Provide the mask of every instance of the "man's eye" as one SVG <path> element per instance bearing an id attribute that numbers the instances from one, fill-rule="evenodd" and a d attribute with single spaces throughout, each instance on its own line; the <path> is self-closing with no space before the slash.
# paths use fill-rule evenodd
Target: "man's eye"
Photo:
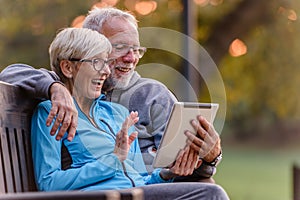
<path id="1" fill-rule="evenodd" d="M 127 47 L 124 46 L 126 45 L 117 45 L 116 44 L 115 49 L 120 50 L 121 50 Z"/>

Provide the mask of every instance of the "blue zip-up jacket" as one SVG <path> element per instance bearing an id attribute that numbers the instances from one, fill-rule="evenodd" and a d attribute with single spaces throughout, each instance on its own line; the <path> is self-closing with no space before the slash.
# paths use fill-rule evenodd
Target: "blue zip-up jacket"
<path id="1" fill-rule="evenodd" d="M 70 142 L 66 139 L 67 133 L 62 140 L 58 141 L 54 137 L 50 135 L 51 126 L 47 127 L 46 122 L 47 117 L 51 108 L 51 101 L 45 101 L 39 104 L 32 118 L 32 132 L 31 136 L 32 142 L 32 149 L 35 178 L 39 190 L 49 191 L 62 190 L 93 190 L 120 189 L 165 182 L 159 175 L 160 169 L 156 169 L 152 175 L 148 175 L 143 160 L 137 139 L 133 142 L 129 151 L 127 159 L 122 164 L 113 152 L 115 145 L 115 136 L 121 128 L 122 124 L 129 113 L 126 108 L 118 104 L 101 100 L 105 96 L 103 95 L 95 100 L 90 109 L 90 115 L 94 120 L 97 125 L 95 127 L 77 105 L 78 113 L 78 126 L 74 140 Z M 70 169 L 66 170 L 61 170 L 61 151 L 62 141 L 68 149 L 73 162 Z M 133 132 L 135 128 L 131 127 L 129 133 Z"/>

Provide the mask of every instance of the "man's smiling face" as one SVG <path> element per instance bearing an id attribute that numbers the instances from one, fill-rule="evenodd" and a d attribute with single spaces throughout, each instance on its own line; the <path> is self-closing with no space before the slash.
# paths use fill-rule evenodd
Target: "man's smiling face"
<path id="1" fill-rule="evenodd" d="M 110 66 L 111 74 L 109 78 L 105 81 L 104 90 L 109 90 L 115 88 L 123 88 L 127 87 L 132 76 L 134 72 L 136 66 L 139 61 L 139 57 L 136 53 L 131 47 L 140 47 L 138 32 L 136 26 L 122 18 L 117 17 L 113 17 L 113 18 L 105 22 L 101 31 L 109 40 L 113 46 L 112 52 L 109 56 L 110 59 L 113 58 L 115 59 L 114 63 Z M 123 46 L 128 47 L 125 51 L 119 51 L 118 48 Z"/>

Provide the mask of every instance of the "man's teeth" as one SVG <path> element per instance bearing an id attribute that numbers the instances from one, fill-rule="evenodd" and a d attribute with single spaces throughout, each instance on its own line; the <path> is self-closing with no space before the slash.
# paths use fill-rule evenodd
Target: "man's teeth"
<path id="1" fill-rule="evenodd" d="M 127 72 L 131 70 L 131 68 L 115 67 L 117 68 L 115 69 L 119 69 L 118 70 L 123 72 Z"/>

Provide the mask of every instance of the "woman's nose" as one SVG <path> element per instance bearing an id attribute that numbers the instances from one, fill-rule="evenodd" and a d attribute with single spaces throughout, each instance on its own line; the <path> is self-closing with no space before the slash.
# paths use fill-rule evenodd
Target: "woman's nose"
<path id="1" fill-rule="evenodd" d="M 100 73 L 104 73 L 109 75 L 111 72 L 109 64 L 105 64 L 103 68 Z"/>

